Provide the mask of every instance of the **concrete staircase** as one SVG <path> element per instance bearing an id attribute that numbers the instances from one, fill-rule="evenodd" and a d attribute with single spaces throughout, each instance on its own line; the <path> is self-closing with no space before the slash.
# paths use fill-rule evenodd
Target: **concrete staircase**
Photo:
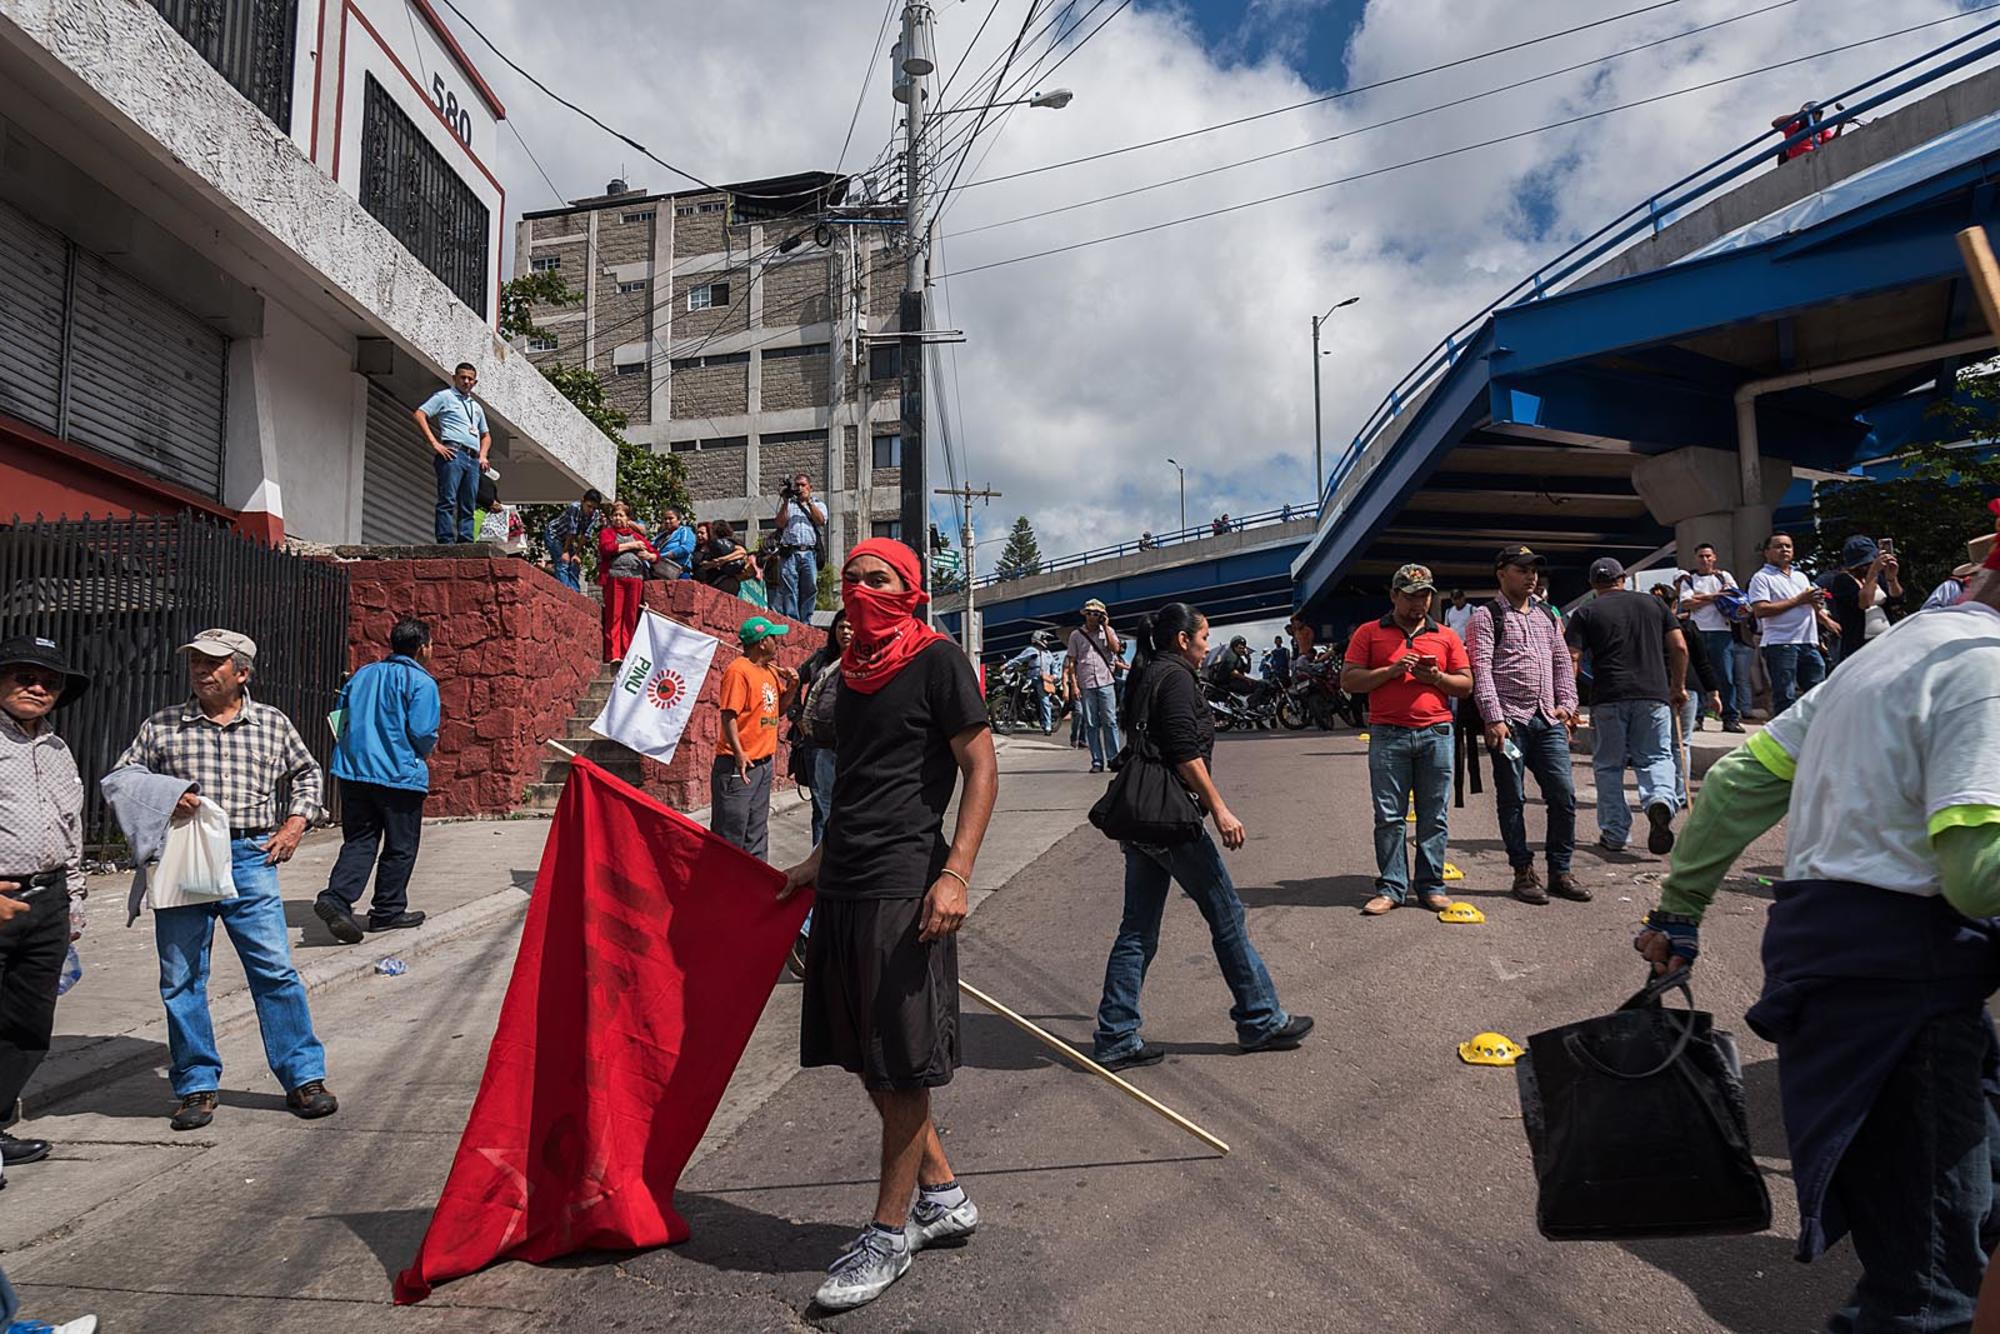
<path id="1" fill-rule="evenodd" d="M 602 708 L 615 682 L 616 672 L 607 664 L 574 705 L 574 711 L 556 740 L 569 749 L 588 758 L 613 775 L 636 785 L 641 780 L 641 757 L 624 746 L 593 733 L 588 726 Z M 554 809 L 567 778 L 568 759 L 548 750 L 537 781 L 527 786 L 519 809 L 537 811 Z"/>

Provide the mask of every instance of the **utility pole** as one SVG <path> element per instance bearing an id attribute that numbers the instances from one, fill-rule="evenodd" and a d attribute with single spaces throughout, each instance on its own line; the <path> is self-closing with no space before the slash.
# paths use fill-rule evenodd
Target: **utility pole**
<path id="1" fill-rule="evenodd" d="M 901 520 L 903 539 L 917 551 L 927 586 L 930 581 L 928 499 L 925 474 L 926 457 L 923 349 L 929 237 L 923 190 L 923 141 L 928 80 L 935 68 L 931 9 L 920 0 L 909 0 L 904 9 L 899 73 L 908 79 L 897 91 L 906 92 L 905 203 L 906 270 L 899 312 L 901 340 Z"/>
<path id="2" fill-rule="evenodd" d="M 987 488 L 974 489 L 969 485 L 957 489 L 939 488 L 934 494 L 953 497 L 961 502 L 961 546 L 964 554 L 965 602 L 962 614 L 962 646 L 969 659 L 976 665 L 979 660 L 982 637 L 978 634 L 975 609 L 976 593 L 976 538 L 972 514 L 972 502 L 976 499 L 989 501 L 1000 498 L 1003 493 Z"/>

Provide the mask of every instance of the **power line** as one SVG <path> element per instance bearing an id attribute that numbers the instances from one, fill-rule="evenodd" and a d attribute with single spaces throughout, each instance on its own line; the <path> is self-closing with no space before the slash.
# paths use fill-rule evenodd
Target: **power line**
<path id="1" fill-rule="evenodd" d="M 862 83 L 836 165 L 835 174 L 839 174 L 852 140 L 871 80 L 877 67 L 876 62 L 879 58 L 890 20 L 895 11 L 897 0 L 887 0 L 882 21 L 865 65 Z"/>
<path id="2" fill-rule="evenodd" d="M 1644 6 L 1557 31 L 1435 65 L 1265 111 L 1163 137 L 982 180 L 968 181 L 967 189 L 1004 182 L 1174 142 L 1360 94 L 1432 74 L 1669 7 L 1681 0 L 1656 0 Z"/>
<path id="3" fill-rule="evenodd" d="M 1295 145 L 1140 186 L 968 228 L 952 235 L 966 236 L 1110 202 L 1275 159 L 1519 89 L 1540 82 L 1604 64 L 1649 49 L 1772 12 L 1796 4 L 1800 0 L 1778 0 L 1763 7 L 1540 74 Z"/>
<path id="4" fill-rule="evenodd" d="M 954 81 L 970 60 L 971 56 L 986 28 L 998 10 L 1001 0 L 993 0 L 957 64 L 946 78 L 938 94 L 938 101 L 941 106 Z M 1039 1 L 1030 0 L 1030 17 Z"/>
<path id="5" fill-rule="evenodd" d="M 556 198 L 559 206 L 567 206 L 569 201 L 555 185 L 546 172 L 518 129 L 514 120 L 510 118 L 506 122 L 516 139 Z"/>
<path id="6" fill-rule="evenodd" d="M 960 277 L 1160 231 L 1186 224 L 1265 205 L 1460 155 L 1705 90 L 1892 39 L 2000 7 L 2000 0 L 1944 17 L 1750 70 L 1504 135 L 1267 196 L 1044 250 L 997 260 L 957 271 Z"/>

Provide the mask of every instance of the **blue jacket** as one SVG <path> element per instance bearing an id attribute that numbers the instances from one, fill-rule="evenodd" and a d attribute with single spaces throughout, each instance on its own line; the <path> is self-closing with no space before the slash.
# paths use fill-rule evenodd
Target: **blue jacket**
<path id="1" fill-rule="evenodd" d="M 674 561 L 681 569 L 681 578 L 691 578 L 696 534 L 691 526 L 684 524 L 670 532 L 662 531 L 657 546 L 660 556 Z"/>
<path id="2" fill-rule="evenodd" d="M 357 670 L 343 690 L 339 707 L 345 712 L 341 732 L 334 749 L 330 772 L 342 780 L 422 792 L 430 790 L 426 758 L 437 743 L 440 721 L 440 697 L 435 680 L 411 657 L 395 655 Z"/>

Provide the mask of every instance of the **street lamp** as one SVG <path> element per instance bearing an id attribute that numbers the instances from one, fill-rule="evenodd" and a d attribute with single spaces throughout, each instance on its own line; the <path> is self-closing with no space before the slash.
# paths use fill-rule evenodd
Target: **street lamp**
<path id="1" fill-rule="evenodd" d="M 1179 475 L 1180 507 L 1180 516 L 1181 522 L 1179 540 L 1185 540 L 1186 532 L 1188 527 L 1186 513 L 1185 488 L 1185 469 L 1172 458 L 1165 459 L 1170 465 L 1175 466 Z"/>
<path id="2" fill-rule="evenodd" d="M 1312 319 L 1313 365 L 1313 377 L 1315 408 L 1315 505 L 1316 509 L 1324 498 L 1323 494 L 1326 484 L 1326 475 L 1323 463 L 1320 357 L 1320 332 L 1322 324 L 1328 320 L 1334 311 L 1354 304 L 1361 299 L 1357 294 L 1336 303 L 1323 314 Z"/>
<path id="3" fill-rule="evenodd" d="M 1046 93 L 1038 93 L 1028 98 L 996 102 L 975 106 L 963 106 L 931 111 L 929 117 L 934 118 L 971 111 L 984 111 L 998 108 L 1023 105 L 1036 108 L 1063 109 L 1075 98 L 1073 91 L 1066 88 L 1058 88 Z"/>

